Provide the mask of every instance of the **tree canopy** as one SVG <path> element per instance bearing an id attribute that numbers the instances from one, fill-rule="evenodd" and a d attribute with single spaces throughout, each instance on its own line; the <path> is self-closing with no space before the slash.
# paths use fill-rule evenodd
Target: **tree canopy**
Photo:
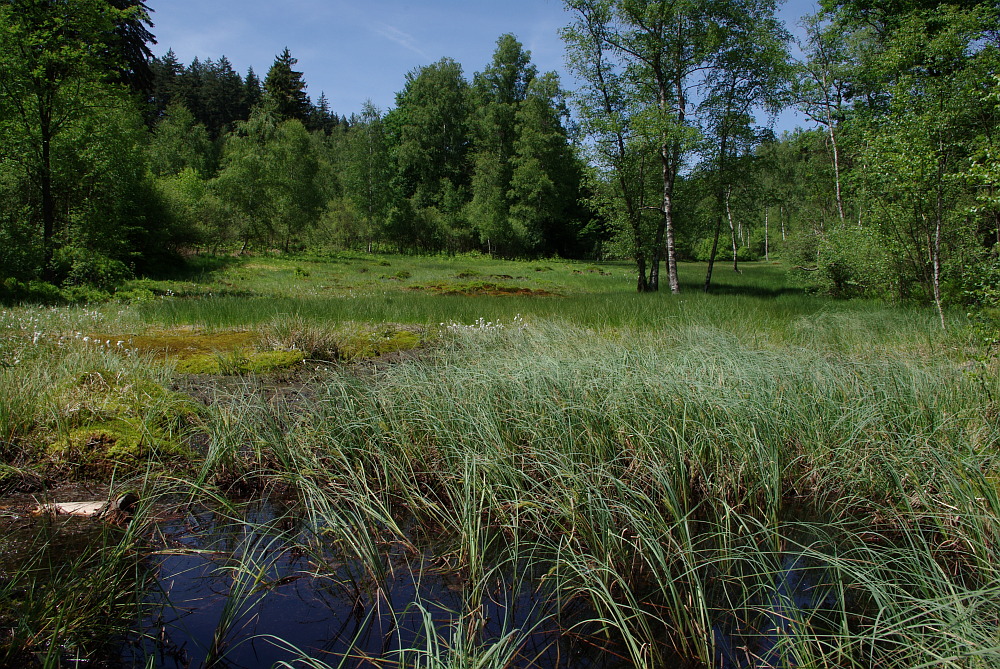
<path id="1" fill-rule="evenodd" d="M 774 0 L 564 0 L 569 24 L 561 31 L 579 90 L 565 91 L 556 73 L 538 71 L 526 47 L 512 33 L 498 36 L 492 58 L 468 78 L 462 65 L 448 57 L 409 71 L 392 109 L 337 113 L 335 91 L 310 100 L 305 76 L 287 46 L 276 56 L 262 81 L 251 67 L 242 76 L 225 55 L 182 63 L 171 49 L 154 58 L 153 7 L 140 0 L 10 0 L 0 5 L 0 261 L 4 281 L 72 283 L 139 272 L 183 247 L 263 251 L 326 247 L 358 247 L 409 252 L 480 252 L 513 258 L 557 255 L 633 258 L 639 292 L 658 291 L 663 267 L 671 291 L 678 292 L 677 262 L 707 261 L 705 290 L 711 290 L 715 262 L 780 257 L 806 288 L 841 295 L 924 300 L 939 307 L 985 294 L 971 267 L 990 277 L 1000 242 L 1000 185 L 997 144 L 1000 12 L 995 2 L 915 0 L 827 0 L 808 18 L 794 59 Z M 774 113 L 792 105 L 806 115 L 813 127 L 776 137 L 770 126 Z"/>

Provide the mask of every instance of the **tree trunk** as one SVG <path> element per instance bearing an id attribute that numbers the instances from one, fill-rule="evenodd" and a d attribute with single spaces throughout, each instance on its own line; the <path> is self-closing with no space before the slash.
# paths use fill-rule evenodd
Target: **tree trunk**
<path id="1" fill-rule="evenodd" d="M 933 277 L 933 291 L 935 303 L 938 311 L 942 330 L 947 329 L 943 309 L 940 283 L 941 271 L 941 239 L 943 212 L 943 146 L 939 137 L 939 148 L 936 201 L 935 222 L 935 232 L 932 249 Z"/>
<path id="2" fill-rule="evenodd" d="M 736 230 L 730 206 L 731 186 L 727 188 L 725 196 L 725 207 L 731 233 L 733 258 L 733 270 L 738 273 L 740 272 L 738 264 L 738 247 Z"/>
<path id="3" fill-rule="evenodd" d="M 703 290 L 705 293 L 709 292 L 713 273 L 715 260 L 717 255 L 719 239 L 721 232 L 722 218 L 721 211 L 717 211 L 716 222 L 707 270 Z"/>
<path id="4" fill-rule="evenodd" d="M 832 112 L 835 105 L 829 94 L 829 87 L 825 68 L 822 77 L 826 115 L 826 124 L 830 138 L 835 180 L 835 190 L 837 207 L 840 220 L 843 222 L 845 218 L 842 195 L 839 153 L 837 142 L 834 119 Z"/>
<path id="5" fill-rule="evenodd" d="M 55 219 L 55 205 L 52 184 L 51 149 L 52 134 L 51 121 L 46 109 L 40 115 L 41 156 L 42 162 L 39 176 L 41 193 L 41 207 L 43 230 L 43 276 L 50 281 L 53 277 L 52 261 L 54 253 Z"/>
<path id="6" fill-rule="evenodd" d="M 839 150 L 837 145 L 835 132 L 832 119 L 831 117 L 829 120 L 829 133 L 830 137 L 835 178 L 836 199 L 839 217 L 841 221 L 845 220 L 844 208 L 842 194 L 840 168 Z"/>
<path id="7" fill-rule="evenodd" d="M 644 254 L 640 253 L 636 255 L 637 273 L 637 292 L 641 293 L 650 292 L 649 290 L 646 272 L 646 262 Z"/>
<path id="8" fill-rule="evenodd" d="M 659 289 L 659 277 L 661 260 L 661 256 L 659 249 L 661 245 L 657 245 L 650 259 L 649 274 L 646 290 L 649 292 L 657 292 Z"/>
<path id="9" fill-rule="evenodd" d="M 717 255 L 722 222 L 722 212 L 725 187 L 723 181 L 726 176 L 726 161 L 725 159 L 727 147 L 728 133 L 724 133 L 721 138 L 720 145 L 718 172 L 718 186 L 716 192 L 716 222 L 713 239 L 703 291 L 709 292 L 714 269 L 714 265 Z"/>
<path id="10" fill-rule="evenodd" d="M 769 263 L 769 213 L 767 207 L 765 207 L 764 215 L 765 231 L 764 239 L 765 251 L 765 260 Z"/>
<path id="11" fill-rule="evenodd" d="M 675 229 L 673 217 L 673 193 L 679 165 L 679 148 L 670 146 L 669 143 L 664 143 L 661 148 L 663 183 L 663 217 L 656 248 L 662 248 L 665 234 L 665 245 L 668 276 L 671 292 L 679 295 L 680 289 L 677 268 L 675 237 Z M 675 91 L 677 114 L 676 120 L 678 127 L 684 127 L 686 99 L 682 76 L 676 74 L 672 79 Z M 669 108 L 667 92 L 670 80 L 661 72 L 659 76 L 660 96 L 660 106 L 663 111 Z M 682 28 L 679 24 L 676 29 L 680 32 Z"/>

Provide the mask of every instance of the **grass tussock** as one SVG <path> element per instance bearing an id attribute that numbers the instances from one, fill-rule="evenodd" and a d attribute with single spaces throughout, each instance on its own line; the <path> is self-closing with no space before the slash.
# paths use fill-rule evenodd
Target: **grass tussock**
<path id="1" fill-rule="evenodd" d="M 665 662 L 674 652 L 712 666 L 727 649 L 722 636 L 742 637 L 752 652 L 843 666 L 917 666 L 945 653 L 998 658 L 995 620 L 1000 608 L 993 592 L 998 531 L 997 461 L 993 453 L 1000 434 L 990 388 L 955 367 L 944 373 L 941 360 L 882 359 L 801 348 L 748 350 L 732 335 L 702 328 L 673 334 L 666 345 L 633 346 L 628 332 L 619 341 L 564 324 L 530 322 L 520 327 L 457 327 L 447 330 L 433 357 L 388 369 L 375 383 L 348 374 L 330 378 L 310 413 L 240 402 L 241 416 L 221 415 L 211 442 L 220 446 L 202 471 L 204 484 L 254 480 L 294 489 L 316 526 L 329 527 L 341 550 L 363 562 L 373 584 L 385 580 L 379 544 L 413 541 L 394 521 L 402 512 L 419 524 L 421 536 L 448 537 L 437 549 L 477 584 L 513 541 L 549 566 L 549 578 L 565 603 L 584 602 L 592 619 L 638 667 Z M 791 596 L 784 579 L 788 572 L 812 574 L 815 604 L 775 613 L 776 601 Z M 922 636 L 931 630 L 962 624 L 961 642 Z M 943 604 L 957 596 L 983 617 L 972 621 Z"/>
<path id="2" fill-rule="evenodd" d="M 388 354 L 408 351 L 418 347 L 427 340 L 423 328 L 415 326 L 404 326 L 392 324 L 370 325 L 352 322 L 336 324 L 323 323 L 298 316 L 283 316 L 274 319 L 265 325 L 258 336 L 258 344 L 261 348 L 302 352 L 303 357 L 310 360 L 350 362 Z"/>

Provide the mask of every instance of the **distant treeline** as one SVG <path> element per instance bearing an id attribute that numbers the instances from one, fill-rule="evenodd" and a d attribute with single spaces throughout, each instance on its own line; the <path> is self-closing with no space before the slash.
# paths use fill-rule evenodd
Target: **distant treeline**
<path id="1" fill-rule="evenodd" d="M 148 89 L 148 124 L 153 127 L 166 116 L 170 106 L 183 106 L 191 113 L 195 121 L 205 127 L 213 141 L 233 130 L 237 122 L 249 120 L 251 110 L 262 102 L 267 91 L 282 92 L 288 101 L 283 113 L 302 122 L 310 132 L 319 131 L 329 134 L 339 125 L 349 126 L 349 120 L 332 112 L 326 95 L 322 92 L 314 103 L 306 93 L 306 86 L 301 74 L 292 70 L 296 62 L 287 48 L 276 59 L 268 74 L 268 79 L 262 82 L 251 66 L 244 77 L 236 71 L 226 56 L 202 61 L 196 57 L 187 67 L 181 63 L 171 48 L 163 57 L 152 57 L 149 63 L 151 79 Z"/>
<path id="2" fill-rule="evenodd" d="M 539 74 L 521 44 L 510 34 L 500 37 L 493 61 L 468 81 L 458 63 L 448 59 L 409 72 L 395 108 L 386 114 L 367 103 L 359 115 L 338 118 L 322 93 L 315 103 L 307 96 L 305 80 L 288 48 L 276 58 L 262 83 L 251 69 L 243 79 L 224 58 L 181 66 L 172 52 L 152 60 L 153 86 L 147 107 L 152 118 L 147 157 L 158 188 L 167 198 L 176 220 L 195 235 L 191 239 L 215 249 L 228 247 L 295 249 L 319 246 L 429 252 L 481 251 L 508 256 L 589 254 L 601 240 L 588 229 L 592 216 L 582 204 L 584 165 L 567 131 L 568 112 L 555 74 Z"/>
<path id="3" fill-rule="evenodd" d="M 392 109 L 337 114 L 325 93 L 313 100 L 289 48 L 277 55 L 262 79 L 251 69 L 241 76 L 225 56 L 183 65 L 172 51 L 154 59 L 149 8 L 141 0 L 5 0 L 0 9 L 0 279 L 19 290 L 32 281 L 111 288 L 126 276 L 172 262 L 182 250 L 239 251 L 358 249 L 429 253 L 479 252 L 507 257 L 559 256 L 634 259 L 640 291 L 658 289 L 661 266 L 675 291 L 677 260 L 708 260 L 707 289 L 715 263 L 782 256 L 807 287 L 832 294 L 934 301 L 981 300 L 1000 276 L 995 250 L 1000 241 L 998 52 L 1000 25 L 995 2 L 900 0 L 884 5 L 863 0 L 827 0 L 806 22 L 798 60 L 790 55 L 791 36 L 777 17 L 776 0 L 717 0 L 695 3 L 565 0 L 570 24 L 562 31 L 571 68 L 583 85 L 567 94 L 554 73 L 540 73 L 515 35 L 501 35 L 491 62 L 470 76 L 449 58 L 410 71 Z M 808 115 L 815 128 L 776 137 L 767 124 L 771 115 L 792 105 Z"/>
<path id="4" fill-rule="evenodd" d="M 3 175 L 0 181 L 0 270 L 10 286 L 43 279 L 59 285 L 89 284 L 109 288 L 128 275 L 168 263 L 184 248 L 203 248 L 211 251 L 340 248 L 437 253 L 480 251 L 508 257 L 593 254 L 601 241 L 585 203 L 584 163 L 568 130 L 568 111 L 556 75 L 536 71 L 529 54 L 511 34 L 500 37 L 492 63 L 468 79 L 459 64 L 448 59 L 411 71 L 393 109 L 388 114 L 368 104 L 357 115 L 337 116 L 323 94 L 313 102 L 289 49 L 278 55 L 262 80 L 251 69 L 242 77 L 225 57 L 182 65 L 171 50 L 158 59 L 149 55 L 151 21 L 144 2 L 84 0 L 62 3 L 21 0 L 0 4 L 0 91 Z"/>

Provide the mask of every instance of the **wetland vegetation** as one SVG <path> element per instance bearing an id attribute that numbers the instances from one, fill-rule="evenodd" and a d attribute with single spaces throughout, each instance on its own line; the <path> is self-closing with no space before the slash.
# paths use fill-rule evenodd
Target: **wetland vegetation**
<path id="1" fill-rule="evenodd" d="M 348 255 L 326 259 L 259 257 L 230 260 L 193 278 L 141 283 L 147 298 L 92 307 L 16 307 L 2 312 L 0 423 L 4 443 L 5 535 L 0 601 L 5 661 L 58 666 L 79 658 L 110 666 L 184 666 L 184 662 L 240 666 L 604 667 L 993 666 L 1000 660 L 998 386 L 996 364 L 960 313 L 950 313 L 948 330 L 926 309 L 809 296 L 787 285 L 782 267 L 761 263 L 721 277 L 727 288 L 716 295 L 634 294 L 628 264 Z M 117 526 L 93 519 L 29 518 L 28 505 L 62 495 L 113 497 L 134 490 L 141 501 L 131 520 Z M 549 296 L 442 294 L 423 285 L 466 284 L 472 271 Z M 273 370 L 230 364 L 235 357 L 252 363 L 266 353 L 290 353 Z M 215 356 L 218 368 L 185 371 L 183 362 Z M 704 266 L 681 264 L 682 278 L 696 282 Z"/>
<path id="2" fill-rule="evenodd" d="M 491 60 L 470 76 L 450 57 L 411 69 L 392 109 L 337 115 L 324 94 L 313 103 L 286 47 L 263 78 L 236 73 L 225 56 L 183 65 L 172 50 L 154 58 L 151 7 L 142 0 L 0 1 L 0 587 L 0 666 L 500 669 L 1000 667 L 1000 153 L 1000 15 L 995 2 L 972 0 L 822 0 L 793 39 L 773 0 L 566 0 L 562 41 L 579 90 L 564 91 L 555 73 L 540 73 L 517 36 L 501 33 Z M 793 105 L 814 127 L 776 135 L 773 115 Z"/>

